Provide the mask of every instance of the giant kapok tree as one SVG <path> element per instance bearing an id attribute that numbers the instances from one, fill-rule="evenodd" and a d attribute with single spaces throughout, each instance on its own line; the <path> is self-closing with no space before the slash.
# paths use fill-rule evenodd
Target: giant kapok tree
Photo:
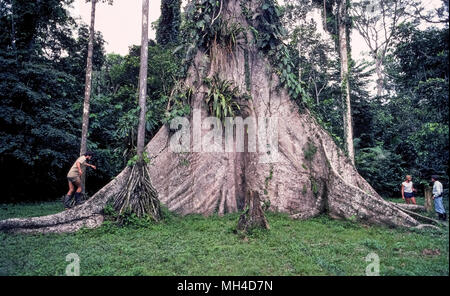
<path id="1" fill-rule="evenodd" d="M 152 183 L 158 192 L 160 201 L 171 210 L 183 215 L 194 213 L 206 215 L 241 211 L 255 206 L 255 200 L 269 210 L 287 213 L 294 219 L 307 219 L 324 213 L 334 218 L 355 220 L 371 224 L 408 227 L 418 227 L 431 220 L 402 207 L 383 200 L 359 174 L 352 163 L 301 102 L 305 95 L 289 58 L 289 51 L 282 41 L 283 31 L 280 22 L 280 13 L 275 0 L 192 0 L 186 8 L 185 39 L 191 43 L 185 44 L 187 69 L 185 78 L 173 93 L 173 101 L 184 99 L 192 111 L 186 120 L 191 126 L 195 126 L 194 116 L 205 118 L 216 115 L 219 119 L 204 122 L 199 132 L 192 128 L 180 134 L 180 125 L 164 125 L 145 148 L 151 160 L 148 164 Z M 121 173 L 83 204 L 63 212 L 41 217 L 8 219 L 0 222 L 0 229 L 4 231 L 23 232 L 60 232 L 75 231 L 83 227 L 96 227 L 103 222 L 103 208 L 125 187 L 132 168 L 127 167 Z M 244 118 L 253 118 L 261 125 L 270 126 L 268 118 L 275 122 L 276 142 L 270 141 L 256 147 L 256 151 L 248 148 L 255 146 L 253 141 L 245 137 L 243 153 L 224 148 L 223 133 L 219 141 L 211 139 L 211 143 L 204 143 L 212 127 L 217 128 L 229 115 Z M 171 147 L 171 142 L 183 140 L 189 144 L 188 151 L 174 151 Z M 222 152 L 206 152 L 216 145 L 222 146 Z M 272 136 L 257 133 L 257 142 Z M 245 127 L 246 135 L 254 128 L 250 124 Z M 196 138 L 202 138 L 203 143 L 199 149 Z"/>

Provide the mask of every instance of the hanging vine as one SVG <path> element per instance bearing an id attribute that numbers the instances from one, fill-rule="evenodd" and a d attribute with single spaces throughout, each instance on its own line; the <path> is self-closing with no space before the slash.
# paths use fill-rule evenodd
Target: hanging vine
<path id="1" fill-rule="evenodd" d="M 223 0 L 193 0 L 186 6 L 186 21 L 183 27 L 183 38 L 186 49 L 186 55 L 184 64 L 186 74 L 197 49 L 203 50 L 206 54 L 211 54 L 210 49 L 213 44 L 217 44 L 224 48 L 231 53 L 236 47 L 240 46 L 244 49 L 246 84 L 247 91 L 251 91 L 250 78 L 250 73 L 248 65 L 248 50 L 241 46 L 243 42 L 248 43 L 253 42 L 259 50 L 267 55 L 274 71 L 279 77 L 280 87 L 286 88 L 289 95 L 301 108 L 305 107 L 308 96 L 305 90 L 305 83 L 300 81 L 298 73 L 291 57 L 290 49 L 283 41 L 286 37 L 286 32 L 281 23 L 282 10 L 274 0 L 259 0 L 257 12 L 252 14 L 250 9 L 251 1 L 240 1 L 241 10 L 247 21 L 249 27 L 245 27 L 238 23 L 226 21 L 221 18 L 225 4 Z M 252 41 L 247 40 L 248 31 L 253 37 Z"/>
<path id="2" fill-rule="evenodd" d="M 294 100 L 299 106 L 303 108 L 308 97 L 304 87 L 304 83 L 299 81 L 299 77 L 291 57 L 289 48 L 283 41 L 287 33 L 281 23 L 282 14 L 281 9 L 274 0 L 261 0 L 257 7 L 261 7 L 256 13 L 251 14 L 248 5 L 252 5 L 247 1 L 241 1 L 241 11 L 246 18 L 249 25 L 249 30 L 253 35 L 257 48 L 266 54 L 275 72 L 280 77 L 280 87 L 285 87 L 288 91 L 290 98 Z"/>

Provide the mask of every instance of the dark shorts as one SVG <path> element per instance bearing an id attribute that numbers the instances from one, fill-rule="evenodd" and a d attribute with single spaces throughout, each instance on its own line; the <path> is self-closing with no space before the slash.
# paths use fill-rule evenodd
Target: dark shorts
<path id="1" fill-rule="evenodd" d="M 67 177 L 68 181 L 74 184 L 77 183 L 81 183 L 81 181 L 80 177 Z"/>
<path id="2" fill-rule="evenodd" d="M 404 192 L 404 197 L 407 198 L 413 198 L 414 197 L 414 193 L 412 192 L 410 193 Z"/>

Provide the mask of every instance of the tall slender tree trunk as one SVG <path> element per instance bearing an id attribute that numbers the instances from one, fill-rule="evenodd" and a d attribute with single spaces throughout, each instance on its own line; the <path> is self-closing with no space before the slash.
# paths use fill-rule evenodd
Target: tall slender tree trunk
<path id="1" fill-rule="evenodd" d="M 143 0 L 142 7 L 142 25 L 141 48 L 140 66 L 139 83 L 139 104 L 140 110 L 138 130 L 137 141 L 137 149 L 138 161 L 141 166 L 143 163 L 143 153 L 145 145 L 145 133 L 146 111 L 147 80 L 148 60 L 148 24 L 149 0 Z"/>
<path id="2" fill-rule="evenodd" d="M 352 124 L 351 108 L 350 93 L 349 76 L 348 53 L 348 47 L 346 27 L 346 21 L 348 17 L 347 2 L 346 0 L 340 0 L 338 4 L 338 15 L 339 45 L 341 65 L 341 86 L 342 96 L 344 107 L 344 132 L 345 144 L 349 159 L 354 165 L 353 129 Z"/>
<path id="3" fill-rule="evenodd" d="M 87 150 L 87 138 L 89 122 L 90 106 L 90 100 L 92 80 L 92 66 L 93 48 L 94 38 L 95 18 L 96 0 L 91 0 L 91 16 L 90 31 L 88 47 L 88 51 L 86 71 L 85 87 L 84 98 L 83 113 L 82 122 L 82 130 L 80 150 L 80 156 L 84 154 Z M 85 172 L 83 172 L 82 177 L 82 188 L 83 194 L 85 191 Z"/>
<path id="4" fill-rule="evenodd" d="M 14 3 L 15 2 L 11 1 L 11 43 L 15 56 L 16 62 L 17 60 L 17 56 L 16 39 L 16 34 L 14 17 L 15 17 L 14 7 Z"/>
<path id="5" fill-rule="evenodd" d="M 382 66 L 382 58 L 376 54 L 375 57 L 375 68 L 377 76 L 377 82 L 376 80 L 377 88 L 377 95 L 378 97 L 382 96 L 383 92 L 384 84 L 384 80 Z"/>
<path id="6" fill-rule="evenodd" d="M 151 181 L 149 169 L 144 160 L 145 138 L 146 112 L 147 79 L 148 57 L 148 24 L 149 0 L 142 0 L 142 25 L 141 48 L 140 64 L 139 85 L 139 105 L 140 111 L 138 127 L 137 142 L 137 150 L 138 160 L 136 164 L 132 166 L 130 174 L 128 176 L 126 184 L 114 198 L 114 207 L 121 215 L 128 210 L 140 217 L 147 216 L 151 217 L 154 221 L 160 221 L 162 217 L 158 193 L 153 186 Z"/>

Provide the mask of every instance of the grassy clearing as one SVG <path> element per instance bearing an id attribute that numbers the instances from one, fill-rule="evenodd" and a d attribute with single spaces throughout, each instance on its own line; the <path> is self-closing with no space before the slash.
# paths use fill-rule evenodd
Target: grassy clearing
<path id="1" fill-rule="evenodd" d="M 206 218 L 198 215 L 191 215 L 184 218 L 173 216 L 161 224 L 147 224 L 143 227 L 119 227 L 107 221 L 101 227 L 91 230 L 83 230 L 73 234 L 22 235 L 0 233 L 0 275 L 64 275 L 67 264 L 65 260 L 67 254 L 76 253 L 80 256 L 80 275 L 364 275 L 367 264 L 365 257 L 373 251 L 380 257 L 380 275 L 448 275 L 449 265 L 449 253 L 448 228 L 443 232 L 429 231 L 413 231 L 366 226 L 346 221 L 336 221 L 323 216 L 305 221 L 293 221 L 283 214 L 268 213 L 267 217 L 271 227 L 270 231 L 256 231 L 246 238 L 233 232 L 238 219 L 238 214 L 229 214 L 222 217 L 215 216 Z M 0 219 L 50 214 L 63 210 L 60 201 L 35 204 L 0 205 Z"/>

